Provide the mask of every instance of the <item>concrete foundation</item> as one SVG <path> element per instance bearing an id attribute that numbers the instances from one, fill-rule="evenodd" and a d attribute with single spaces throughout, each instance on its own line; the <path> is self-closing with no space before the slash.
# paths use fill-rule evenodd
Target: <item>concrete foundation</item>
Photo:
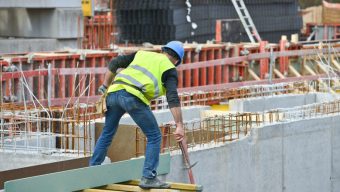
<path id="1" fill-rule="evenodd" d="M 283 108 L 292 108 L 298 106 L 306 105 L 315 103 L 319 103 L 333 100 L 340 97 L 339 95 L 335 95 L 327 93 L 310 93 L 306 94 L 294 94 L 284 95 L 270 96 L 250 98 L 230 100 L 229 102 L 230 110 L 240 112 L 261 112 L 274 109 Z"/>
<path id="2" fill-rule="evenodd" d="M 340 191 L 340 126 L 340 115 L 328 117 L 276 124 L 253 129 L 249 135 L 244 138 L 224 145 L 225 146 L 193 151 L 190 152 L 191 162 L 200 161 L 193 169 L 196 182 L 204 186 L 204 191 L 250 192 L 248 191 L 261 192 L 285 191 L 294 192 L 315 192 L 324 191 L 335 192 Z M 170 174 L 166 175 L 164 179 L 176 182 L 189 182 L 186 170 L 183 169 L 183 161 L 181 155 L 173 155 L 171 161 L 171 169 Z"/>

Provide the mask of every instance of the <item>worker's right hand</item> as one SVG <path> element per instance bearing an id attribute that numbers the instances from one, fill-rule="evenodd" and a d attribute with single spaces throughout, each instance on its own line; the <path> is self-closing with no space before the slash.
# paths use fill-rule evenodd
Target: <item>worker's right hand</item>
<path id="1" fill-rule="evenodd" d="M 98 92 L 102 95 L 104 95 L 106 93 L 107 87 L 105 85 L 101 85 L 98 89 Z"/>
<path id="2" fill-rule="evenodd" d="M 177 142 L 179 142 L 183 140 L 184 138 L 184 129 L 182 124 L 178 124 L 177 123 L 175 132 L 173 132 L 175 138 Z"/>

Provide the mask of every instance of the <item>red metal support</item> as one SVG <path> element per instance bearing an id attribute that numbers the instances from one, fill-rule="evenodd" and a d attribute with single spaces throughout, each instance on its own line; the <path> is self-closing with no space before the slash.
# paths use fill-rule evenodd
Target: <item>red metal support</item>
<path id="1" fill-rule="evenodd" d="M 68 97 L 75 97 L 75 74 L 71 74 L 73 75 L 69 75 L 69 80 L 67 86 L 68 84 Z M 76 60 L 77 59 L 73 58 L 70 64 L 69 68 L 75 68 L 76 66 Z"/>
<path id="2" fill-rule="evenodd" d="M 265 58 L 264 59 L 260 59 L 260 75 L 259 75 L 261 79 L 265 79 L 267 77 L 268 71 L 269 59 Z M 269 43 L 266 41 L 261 41 L 260 44 L 260 53 L 265 53 L 266 51 L 266 45 Z"/>
<path id="3" fill-rule="evenodd" d="M 99 66 L 102 67 L 106 67 L 106 61 L 104 57 L 101 57 L 100 60 Z M 96 85 L 98 85 L 98 88 L 102 83 L 103 85 L 105 73 L 103 73 L 103 74 L 99 76 L 99 82 L 97 83 L 100 83 Z"/>
<path id="4" fill-rule="evenodd" d="M 183 78 L 184 80 L 184 87 L 190 87 L 191 85 L 191 80 L 192 82 L 191 75 L 191 70 L 189 69 L 190 70 L 185 70 L 184 75 L 185 73 L 185 77 Z M 191 63 L 191 51 L 187 51 L 185 55 L 185 61 L 184 63 L 186 64 Z"/>
<path id="5" fill-rule="evenodd" d="M 60 88 L 58 92 L 59 92 L 59 93 L 58 97 L 61 98 L 65 98 L 65 94 L 66 96 L 65 92 L 66 88 L 65 83 L 65 76 L 63 75 L 59 75 L 59 86 Z M 64 59 L 63 58 L 60 62 L 60 68 L 64 68 L 66 67 L 65 64 L 66 60 Z"/>
<path id="6" fill-rule="evenodd" d="M 44 99 L 45 91 L 47 94 L 47 90 L 45 90 L 45 76 L 42 76 L 42 75 L 38 77 L 38 98 L 40 99 Z M 44 65 L 45 65 L 45 60 L 42 60 L 42 62 L 38 63 L 38 68 L 42 69 L 46 69 Z"/>
<path id="7" fill-rule="evenodd" d="M 182 88 L 183 86 L 183 71 L 178 71 L 178 88 Z"/>
<path id="8" fill-rule="evenodd" d="M 222 80 L 222 66 L 216 66 L 216 72 L 215 76 L 216 84 L 221 84 Z M 215 59 L 221 59 L 222 57 L 222 49 L 217 49 L 215 52 Z"/>
<path id="9" fill-rule="evenodd" d="M 280 72 L 284 75 L 286 75 L 288 72 L 288 68 L 289 58 L 287 57 L 281 57 L 279 58 Z M 280 51 L 282 52 L 286 50 L 286 48 L 287 40 L 280 40 Z"/>
<path id="10" fill-rule="evenodd" d="M 79 95 L 76 96 L 81 96 L 81 95 L 86 88 L 87 84 L 86 86 L 86 79 L 88 78 L 87 75 L 83 74 L 79 74 L 78 77 L 79 77 L 78 80 L 79 86 L 78 91 L 79 89 Z M 86 67 L 86 59 L 82 60 L 81 61 L 80 59 L 78 68 L 81 69 Z"/>
<path id="11" fill-rule="evenodd" d="M 96 94 L 96 75 L 94 74 L 89 75 L 92 77 L 89 79 L 89 83 L 91 83 L 89 90 L 90 94 L 88 95 L 93 96 Z M 90 62 L 90 66 L 88 67 L 95 69 L 96 67 L 96 57 L 92 57 Z"/>
<path id="12" fill-rule="evenodd" d="M 202 68 L 201 70 L 200 68 L 200 86 L 205 85 L 206 85 L 207 79 L 207 75 L 206 70 L 207 72 L 206 68 Z M 207 59 L 207 51 L 205 50 L 201 50 L 200 53 L 200 61 L 206 61 Z"/>
<path id="13" fill-rule="evenodd" d="M 216 42 L 217 43 L 221 43 L 222 41 L 222 29 L 221 31 L 222 27 L 222 21 L 220 20 L 216 20 L 215 36 Z"/>
<path id="14" fill-rule="evenodd" d="M 56 93 L 55 95 L 56 87 L 58 87 L 54 85 L 56 84 L 55 81 L 55 75 L 53 74 L 50 75 L 52 76 L 47 78 L 51 78 L 51 86 L 52 84 L 51 91 L 51 98 L 56 98 Z M 54 59 L 50 62 L 52 63 L 48 63 L 51 65 L 51 69 L 55 69 L 56 65 L 55 62 L 57 61 Z"/>
<path id="15" fill-rule="evenodd" d="M 197 69 L 193 69 L 193 85 L 194 87 L 199 86 L 199 69 L 195 68 Z M 193 51 L 194 55 L 193 60 L 193 62 L 198 62 L 199 60 L 199 53 Z"/>
<path id="16" fill-rule="evenodd" d="M 214 66 L 210 66 L 208 69 L 208 84 L 214 84 L 215 75 L 214 72 Z M 207 52 L 208 56 L 208 60 L 214 60 L 214 49 L 209 49 Z"/>

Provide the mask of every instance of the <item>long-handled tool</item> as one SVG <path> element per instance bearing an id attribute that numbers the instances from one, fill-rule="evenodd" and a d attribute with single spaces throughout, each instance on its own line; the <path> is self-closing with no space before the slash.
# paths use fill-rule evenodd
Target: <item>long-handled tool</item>
<path id="1" fill-rule="evenodd" d="M 188 171 L 188 173 L 189 179 L 191 184 L 195 184 L 193 173 L 191 168 L 197 164 L 199 162 L 195 162 L 195 163 L 191 165 L 190 162 L 188 152 L 187 145 L 185 137 L 181 142 L 178 142 L 180 148 L 182 152 L 183 157 L 185 165 L 185 169 L 189 170 Z"/>

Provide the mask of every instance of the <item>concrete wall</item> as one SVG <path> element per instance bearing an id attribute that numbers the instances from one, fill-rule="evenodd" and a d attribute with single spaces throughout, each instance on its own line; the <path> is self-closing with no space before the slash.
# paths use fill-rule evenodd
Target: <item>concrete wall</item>
<path id="1" fill-rule="evenodd" d="M 318 192 L 322 191 L 333 192 L 340 192 L 340 115 L 336 116 L 298 121 L 265 126 L 261 128 L 257 128 L 252 130 L 249 136 L 222 146 L 203 150 L 191 151 L 190 154 L 191 162 L 199 161 L 199 163 L 192 169 L 197 183 L 204 186 L 204 191 L 252 192 Z M 183 168 L 182 156 L 173 154 L 171 162 L 171 173 L 163 177 L 168 181 L 181 182 L 188 182 L 187 172 Z"/>
<path id="2" fill-rule="evenodd" d="M 268 110 L 280 108 L 291 108 L 297 106 L 307 105 L 309 104 L 330 101 L 335 99 L 340 97 L 339 96 L 326 93 L 309 93 L 307 94 L 297 94 L 281 95 L 261 97 L 251 98 L 240 99 L 230 100 L 229 105 L 231 111 L 246 112 L 262 112 Z"/>

